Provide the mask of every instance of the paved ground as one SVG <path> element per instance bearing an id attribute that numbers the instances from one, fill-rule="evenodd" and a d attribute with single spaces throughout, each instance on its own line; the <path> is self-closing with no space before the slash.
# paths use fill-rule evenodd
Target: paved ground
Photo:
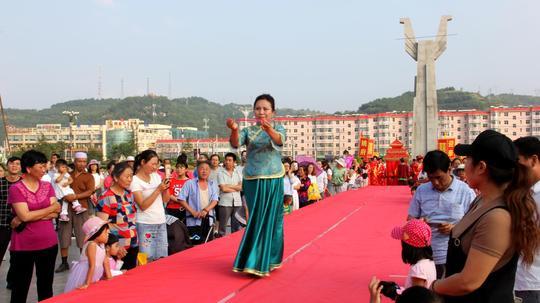
<path id="1" fill-rule="evenodd" d="M 5 258 L 0 267 L 0 302 L 9 302 L 11 294 L 10 290 L 6 289 L 6 278 L 9 265 L 9 252 L 7 252 Z M 68 277 L 68 270 L 66 272 L 55 274 L 53 286 L 53 290 L 55 295 L 62 293 L 66 282 Z M 76 246 L 74 238 L 73 237 L 69 253 L 68 261 L 71 265 L 71 261 L 79 259 L 79 250 Z M 27 302 L 37 302 L 37 293 L 35 281 L 35 274 L 29 291 L 28 296 Z M 58 252 L 57 265 L 60 264 L 60 252 Z"/>

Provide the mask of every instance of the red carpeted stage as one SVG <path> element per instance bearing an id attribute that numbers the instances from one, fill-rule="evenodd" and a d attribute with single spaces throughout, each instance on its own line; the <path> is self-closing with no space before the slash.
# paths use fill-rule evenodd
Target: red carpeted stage
<path id="1" fill-rule="evenodd" d="M 78 290 L 52 298 L 49 302 L 273 302 L 368 302 L 369 294 L 366 286 L 373 275 L 385 280 L 393 280 L 402 284 L 408 268 L 400 261 L 400 243 L 389 236 L 392 227 L 404 221 L 410 196 L 408 187 L 372 187 L 346 192 L 296 212 L 285 217 L 285 250 L 283 266 L 264 279 L 232 272 L 232 264 L 242 233 L 237 233 L 135 269 L 122 276 L 92 285 L 86 290 Z"/>

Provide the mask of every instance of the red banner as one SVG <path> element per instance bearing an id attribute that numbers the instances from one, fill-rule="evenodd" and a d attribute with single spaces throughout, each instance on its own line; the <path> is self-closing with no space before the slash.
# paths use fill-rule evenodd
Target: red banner
<path id="1" fill-rule="evenodd" d="M 361 136 L 359 143 L 359 156 L 360 158 L 364 158 L 366 160 L 374 156 L 373 155 L 374 140 L 368 138 L 362 137 Z"/>
<path id="2" fill-rule="evenodd" d="M 456 139 L 454 138 L 441 138 L 443 139 L 438 139 L 438 149 L 444 152 L 452 159 L 455 157 L 454 150 Z"/>

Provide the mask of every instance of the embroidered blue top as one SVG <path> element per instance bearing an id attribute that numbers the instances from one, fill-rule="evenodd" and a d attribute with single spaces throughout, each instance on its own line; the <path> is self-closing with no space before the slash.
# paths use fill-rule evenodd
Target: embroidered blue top
<path id="1" fill-rule="evenodd" d="M 267 133 L 258 125 L 254 125 L 242 129 L 239 135 L 239 146 L 246 145 L 247 147 L 247 159 L 245 167 L 243 171 L 244 179 L 249 180 L 263 178 L 273 178 L 284 177 L 285 171 L 281 161 L 281 156 L 282 146 L 275 144 Z M 282 124 L 274 124 L 274 130 L 280 134 L 282 142 L 284 144 L 286 137 L 286 131 Z"/>

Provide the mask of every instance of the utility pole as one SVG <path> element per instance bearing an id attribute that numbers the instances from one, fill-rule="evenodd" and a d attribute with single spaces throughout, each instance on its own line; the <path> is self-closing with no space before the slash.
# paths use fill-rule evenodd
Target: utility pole
<path id="1" fill-rule="evenodd" d="M 209 119 L 207 118 L 203 118 L 204 125 L 203 127 L 207 133 L 208 138 L 209 137 L 209 133 L 208 131 L 209 127 L 208 125 Z"/>
<path id="2" fill-rule="evenodd" d="M 8 135 L 7 120 L 3 106 L 2 98 L 0 94 L 0 109 L 2 116 L 3 123 L 5 135 L 6 145 L 6 150 L 8 154 L 11 153 L 9 139 Z"/>
<path id="3" fill-rule="evenodd" d="M 64 111 L 61 113 L 69 118 L 69 127 L 70 145 L 69 149 L 70 155 L 70 159 L 73 160 L 74 137 L 73 134 L 73 127 L 74 123 L 77 118 L 79 114 L 79 112 L 71 111 Z"/>
<path id="4" fill-rule="evenodd" d="M 120 99 L 124 99 L 124 80 L 125 79 L 121 78 L 121 88 L 120 95 Z"/>
<path id="5" fill-rule="evenodd" d="M 102 68 L 100 64 L 98 67 L 98 85 L 97 90 L 98 88 L 97 94 L 98 100 L 101 100 L 102 98 Z"/>
<path id="6" fill-rule="evenodd" d="M 168 80 L 168 98 L 169 100 L 172 99 L 172 85 L 171 74 L 169 71 L 168 77 L 169 75 Z"/>

